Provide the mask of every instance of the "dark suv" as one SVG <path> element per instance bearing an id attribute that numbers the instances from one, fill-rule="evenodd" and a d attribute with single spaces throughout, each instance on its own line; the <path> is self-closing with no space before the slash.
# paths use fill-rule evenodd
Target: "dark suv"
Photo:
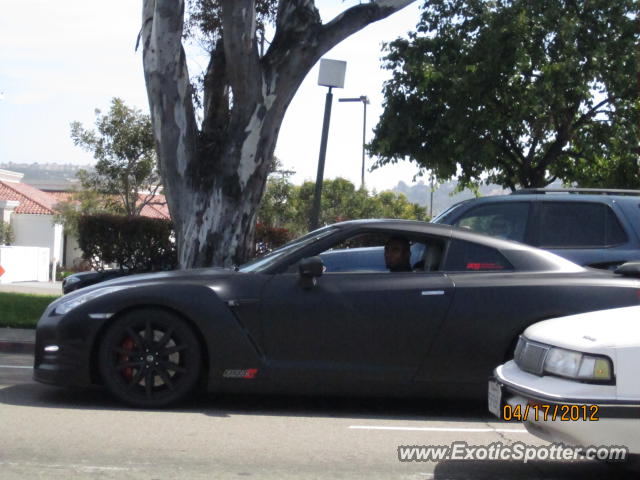
<path id="1" fill-rule="evenodd" d="M 486 197 L 464 201 L 456 204 L 435 218 L 433 222 L 453 225 L 525 243 L 548 250 L 581 265 L 598 268 L 611 269 L 625 262 L 640 259 L 640 191 L 627 190 L 573 189 L 524 189 L 508 195 Z"/>

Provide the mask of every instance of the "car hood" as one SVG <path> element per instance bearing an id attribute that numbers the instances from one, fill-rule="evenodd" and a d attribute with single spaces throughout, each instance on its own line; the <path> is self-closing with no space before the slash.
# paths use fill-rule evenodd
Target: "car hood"
<path id="1" fill-rule="evenodd" d="M 546 320 L 532 325 L 525 330 L 524 336 L 530 340 L 574 350 L 597 353 L 598 349 L 611 348 L 635 347 L 640 346 L 640 306 L 627 307 L 597 311 Z"/>
<path id="2" fill-rule="evenodd" d="M 210 281 L 217 281 L 231 276 L 241 274 L 230 269 L 216 268 L 200 268 L 202 269 L 179 270 L 129 275 L 109 280 L 77 290 L 64 296 L 65 300 L 91 292 L 99 289 L 111 287 L 132 287 L 146 285 L 194 281 L 205 284 Z"/>

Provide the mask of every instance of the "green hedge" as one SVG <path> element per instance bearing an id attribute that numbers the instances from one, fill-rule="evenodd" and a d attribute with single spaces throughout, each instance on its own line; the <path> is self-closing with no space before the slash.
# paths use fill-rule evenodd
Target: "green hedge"
<path id="1" fill-rule="evenodd" d="M 79 237 L 79 245 L 83 253 L 83 258 L 88 261 L 95 270 L 102 270 L 107 264 L 117 264 L 121 269 L 139 272 L 174 269 L 177 264 L 177 257 L 175 244 L 172 240 L 173 230 L 171 222 L 167 220 L 136 216 L 122 216 L 103 214 L 81 216 L 78 223 Z"/>

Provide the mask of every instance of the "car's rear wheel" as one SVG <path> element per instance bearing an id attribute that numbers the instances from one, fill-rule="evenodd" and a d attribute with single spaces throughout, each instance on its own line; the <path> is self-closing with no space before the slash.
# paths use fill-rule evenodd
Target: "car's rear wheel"
<path id="1" fill-rule="evenodd" d="M 196 387 L 201 371 L 201 351 L 199 343 L 191 328 L 182 319 L 168 312 L 157 309 L 145 309 L 130 312 L 117 319 L 109 327 L 100 345 L 98 357 L 100 374 L 107 389 L 117 398 L 135 407 L 154 408 L 162 407 L 178 402 L 186 396 Z"/>

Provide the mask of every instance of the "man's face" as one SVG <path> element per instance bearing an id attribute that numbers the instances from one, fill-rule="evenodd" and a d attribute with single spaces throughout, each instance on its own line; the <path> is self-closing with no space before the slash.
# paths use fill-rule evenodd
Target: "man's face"
<path id="1" fill-rule="evenodd" d="M 395 269 L 408 264 L 410 256 L 410 250 L 406 244 L 398 240 L 391 240 L 385 247 L 384 251 L 386 267 L 391 270 Z"/>

